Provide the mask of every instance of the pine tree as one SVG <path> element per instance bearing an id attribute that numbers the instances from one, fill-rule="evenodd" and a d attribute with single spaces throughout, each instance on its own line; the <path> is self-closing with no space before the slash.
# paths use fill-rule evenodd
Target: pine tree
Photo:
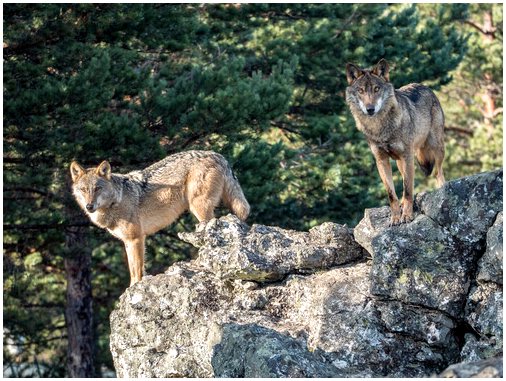
<path id="1" fill-rule="evenodd" d="M 469 50 L 462 62 L 452 73 L 455 80 L 442 91 L 442 100 L 447 120 L 447 167 L 452 177 L 458 177 L 501 167 L 503 162 L 502 148 L 503 134 L 503 93 L 502 61 L 503 53 L 502 18 L 503 4 L 472 4 L 457 20 L 455 24 L 467 37 Z"/>

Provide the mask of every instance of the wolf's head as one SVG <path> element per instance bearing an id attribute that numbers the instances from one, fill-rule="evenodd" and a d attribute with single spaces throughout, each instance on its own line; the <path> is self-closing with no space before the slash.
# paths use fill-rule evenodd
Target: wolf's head
<path id="1" fill-rule="evenodd" d="M 364 114 L 372 117 L 378 113 L 382 109 L 389 97 L 394 96 L 394 90 L 393 86 L 389 81 L 389 66 L 386 60 L 382 59 L 371 69 L 363 69 L 349 62 L 346 66 L 346 70 L 347 80 L 349 85 L 346 90 L 346 99 L 350 107 L 358 107 Z"/>
<path id="2" fill-rule="evenodd" d="M 115 202 L 115 193 L 113 184 L 111 180 L 111 166 L 107 161 L 103 161 L 98 167 L 86 169 L 83 168 L 75 161 L 70 164 L 70 170 L 73 183 L 72 187 L 74 196 L 82 209 L 89 213 L 93 213 L 101 208 L 108 207 Z"/>

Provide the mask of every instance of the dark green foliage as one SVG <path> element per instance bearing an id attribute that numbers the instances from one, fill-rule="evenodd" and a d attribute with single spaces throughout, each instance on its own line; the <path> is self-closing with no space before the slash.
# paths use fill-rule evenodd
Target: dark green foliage
<path id="1" fill-rule="evenodd" d="M 107 158 L 115 171 L 123 172 L 144 167 L 169 154 L 188 149 L 212 149 L 227 156 L 253 209 L 248 222 L 304 229 L 328 220 L 353 225 L 362 217 L 364 208 L 387 203 L 371 153 L 362 135 L 358 132 L 344 102 L 346 61 L 371 66 L 384 57 L 392 64 L 391 79 L 397 87 L 412 81 L 425 82 L 437 88 L 446 88 L 468 48 L 478 57 L 479 51 L 467 43 L 468 34 L 460 24 L 470 16 L 469 5 L 302 4 L 4 4 L 4 343 L 22 344 L 19 355 L 4 345 L 4 360 L 8 364 L 44 363 L 37 375 L 64 376 L 66 354 L 64 258 L 72 253 L 65 248 L 66 227 L 90 224 L 82 214 L 78 221 L 67 212 L 78 208 L 70 194 L 68 164 L 74 159 L 89 167 Z M 92 277 L 97 375 L 113 366 L 108 347 L 108 315 L 129 281 L 120 243 L 105 232 L 90 225 L 87 230 L 92 260 Z M 196 220 L 188 214 L 177 223 L 147 240 L 147 273 L 154 274 L 164 271 L 173 261 L 189 259 L 196 251 L 178 240 L 176 232 L 193 229 Z M 498 67 L 483 54 L 474 72 Z M 421 189 L 427 189 L 427 182 L 420 177 Z"/>
<path id="2" fill-rule="evenodd" d="M 459 27 L 467 37 L 468 43 L 468 52 L 457 69 L 451 72 L 455 80 L 442 90 L 441 99 L 447 118 L 447 155 L 446 168 L 451 177 L 460 177 L 464 173 L 473 173 L 495 169 L 502 166 L 503 162 L 503 51 L 503 6 L 499 4 L 471 4 L 469 8 L 469 12 L 463 15 Z"/>

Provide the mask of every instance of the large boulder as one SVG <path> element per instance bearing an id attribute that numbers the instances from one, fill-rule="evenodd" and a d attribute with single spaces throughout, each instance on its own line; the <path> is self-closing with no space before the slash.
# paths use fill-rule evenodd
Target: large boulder
<path id="1" fill-rule="evenodd" d="M 417 201 L 421 212 L 446 229 L 452 236 L 461 241 L 463 245 L 481 248 L 488 230 L 503 207 L 503 169 L 495 171 L 482 173 L 448 182 L 442 187 L 433 192 L 421 194 Z"/>
<path id="2" fill-rule="evenodd" d="M 385 230 L 373 239 L 374 259 L 371 277 L 371 290 L 373 294 L 385 298 L 392 298 L 406 303 L 443 311 L 454 317 L 462 316 L 473 273 L 479 254 L 469 247 L 463 245 L 433 220 L 425 215 L 418 215 L 412 223 L 393 227 Z"/>
<path id="3" fill-rule="evenodd" d="M 477 361 L 500 355 L 502 355 L 503 345 L 503 316 L 502 245 L 502 211 L 487 232 L 485 253 L 478 262 L 478 268 L 477 281 L 471 288 L 465 308 L 465 319 L 474 332 L 465 335 L 465 343 L 461 352 L 461 358 L 465 361 Z"/>
<path id="4" fill-rule="evenodd" d="M 290 275 L 284 281 L 262 285 L 237 279 L 224 281 L 210 272 L 201 271 L 193 262 L 173 265 L 167 273 L 147 278 L 127 290 L 122 296 L 118 307 L 111 316 L 111 347 L 119 377 L 331 377 L 360 376 L 424 376 L 456 360 L 459 354 L 454 322 L 443 313 L 414 307 L 400 308 L 401 304 L 373 300 L 368 292 L 370 264 L 362 263 L 310 275 Z"/>
<path id="5" fill-rule="evenodd" d="M 181 234 L 181 238 L 199 248 L 198 257 L 193 261 L 174 264 L 163 274 L 146 277 L 125 291 L 111 317 L 111 349 L 118 377 L 417 377 L 438 375 L 452 363 L 487 359 L 502 354 L 502 283 L 497 283 L 502 274 L 502 247 L 499 243 L 502 231 L 502 170 L 448 183 L 445 188 L 417 197 L 417 216 L 412 223 L 390 227 L 388 207 L 367 210 L 364 219 L 353 231 L 341 225 L 325 223 L 305 233 L 262 225 L 248 226 L 231 215 L 210 221 L 193 232 Z M 470 225 L 466 210 L 450 211 L 460 205 L 467 206 L 476 226 Z M 372 256 L 364 255 L 366 249 Z"/>
<path id="6" fill-rule="evenodd" d="M 465 362 L 451 365 L 437 377 L 446 378 L 503 378 L 503 356 L 491 358 L 474 362 Z"/>
<path id="7" fill-rule="evenodd" d="M 438 309 L 458 318 L 463 316 L 468 294 L 473 280 L 476 276 L 477 263 L 481 256 L 482 277 L 502 277 L 502 169 L 448 182 L 441 188 L 435 191 L 418 195 L 415 203 L 416 217 L 412 223 L 389 227 L 389 208 L 385 207 L 366 211 L 364 218 L 354 230 L 355 238 L 374 258 L 371 282 L 371 290 L 374 295 L 403 301 L 407 303 Z"/>
<path id="8" fill-rule="evenodd" d="M 486 282 L 493 282 L 503 285 L 503 214 L 501 210 L 494 223 L 487 232 L 486 245 L 486 249 L 485 253 L 478 263 L 479 272 L 477 278 L 479 281 Z"/>
<path id="9" fill-rule="evenodd" d="M 196 247 L 200 248 L 198 257 L 195 264 L 216 274 L 223 279 L 239 279 L 257 281 L 268 281 L 279 280 L 291 273 L 309 273 L 358 260 L 364 256 L 364 249 L 354 241 L 352 233 L 346 226 L 333 223 L 325 223 L 306 232 L 302 232 L 261 225 L 254 225 L 250 227 L 240 221 L 233 215 L 219 219 L 214 219 L 201 229 L 191 233 L 178 233 L 181 239 L 192 244 Z"/>

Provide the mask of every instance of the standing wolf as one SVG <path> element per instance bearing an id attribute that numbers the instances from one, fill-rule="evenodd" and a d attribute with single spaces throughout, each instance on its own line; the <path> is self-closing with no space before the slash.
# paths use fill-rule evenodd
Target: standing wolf
<path id="1" fill-rule="evenodd" d="M 391 210 L 391 225 L 412 221 L 413 219 L 414 156 L 425 175 L 429 177 L 435 165 L 438 188 L 445 182 L 442 166 L 444 155 L 444 114 L 438 99 L 430 89 L 420 84 L 413 83 L 396 90 L 389 81 L 389 65 L 382 59 L 370 70 L 360 68 L 353 64 L 347 63 L 346 68 L 347 81 L 349 85 L 346 90 L 346 101 L 355 120 L 358 129 L 364 133 L 374 156 L 381 179 L 388 193 Z M 403 179 L 403 198 L 400 205 L 394 188 L 390 158 L 395 159 Z"/>
<path id="2" fill-rule="evenodd" d="M 214 211 L 221 201 L 243 221 L 247 218 L 250 208 L 239 184 L 225 158 L 215 152 L 207 151 L 188 151 L 169 156 L 141 171 L 134 171 L 124 175 L 112 173 L 110 164 L 105 160 L 96 168 L 83 169 L 77 162 L 71 162 L 70 169 L 73 185 L 73 194 L 81 207 L 95 224 L 108 230 L 111 234 L 124 242 L 127 255 L 131 281 L 131 285 L 141 280 L 144 270 L 145 236 L 151 235 L 175 221 L 183 212 L 190 210 L 200 222 L 212 220 Z"/>

